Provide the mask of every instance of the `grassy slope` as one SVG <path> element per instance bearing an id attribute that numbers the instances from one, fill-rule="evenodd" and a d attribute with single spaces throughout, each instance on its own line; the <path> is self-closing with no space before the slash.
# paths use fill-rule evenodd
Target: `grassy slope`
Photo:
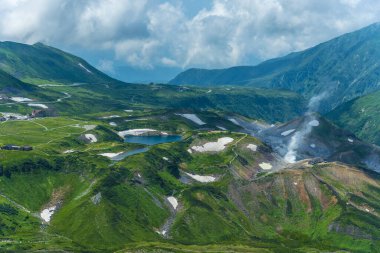
<path id="1" fill-rule="evenodd" d="M 19 152 L 8 152 L 9 161 L 5 168 L 21 159 L 27 159 L 50 147 L 55 151 L 43 156 L 53 165 L 58 157 L 63 158 L 66 165 L 55 170 L 35 169 L 29 172 L 21 170 L 13 172 L 11 178 L 0 177 L 0 191 L 14 201 L 37 213 L 50 201 L 54 192 L 63 192 L 63 203 L 47 229 L 40 231 L 38 220 L 29 217 L 34 222 L 24 221 L 23 216 L 14 219 L 22 226 L 11 233 L 9 229 L 4 231 L 5 239 L 11 235 L 16 240 L 22 236 L 30 239 L 28 243 L 16 244 L 8 243 L 7 248 L 52 249 L 62 248 L 79 250 L 86 248 L 92 251 L 110 251 L 126 247 L 131 251 L 138 250 L 149 251 L 155 248 L 166 250 L 173 244 L 174 251 L 190 250 L 203 251 L 195 245 L 207 244 L 208 250 L 227 251 L 233 249 L 244 252 L 264 249 L 277 252 L 291 248 L 308 251 L 312 248 L 323 250 L 345 249 L 369 252 L 377 247 L 376 241 L 340 233 L 328 232 L 328 226 L 334 222 L 345 225 L 355 225 L 361 232 L 377 237 L 376 227 L 379 219 L 373 215 L 363 215 L 360 206 L 370 207 L 371 213 L 379 212 L 377 205 L 379 198 L 379 181 L 370 177 L 359 171 L 336 165 L 302 170 L 291 170 L 273 174 L 251 181 L 252 177 L 263 175 L 258 168 L 258 163 L 270 158 L 270 150 L 258 140 L 243 134 L 223 132 L 208 133 L 195 131 L 196 126 L 181 117 L 169 113 L 164 117 L 178 127 L 172 131 L 190 131 L 182 142 L 161 145 L 151 148 L 148 152 L 130 157 L 110 167 L 108 160 L 95 155 L 97 149 L 108 148 L 114 142 L 119 149 L 120 142 L 103 137 L 99 143 L 89 144 L 76 142 L 77 134 L 32 152 L 23 153 L 21 158 Z M 225 151 L 215 154 L 187 153 L 188 146 L 201 145 L 210 141 L 214 141 L 223 136 L 231 136 L 235 140 Z M 171 239 L 165 241 L 156 231 L 163 225 L 171 213 L 164 199 L 172 194 L 178 198 L 181 206 L 170 232 Z M 181 173 L 178 169 L 193 173 L 218 175 L 222 178 L 218 182 L 207 184 L 184 184 L 178 178 Z M 50 120 L 39 120 L 50 129 L 72 124 L 71 119 Z M 156 124 L 158 114 L 134 110 L 132 117 L 151 117 L 145 124 Z M 79 121 L 79 125 L 96 123 L 105 126 L 109 119 L 99 120 L 96 115 L 88 117 L 87 122 Z M 31 134 L 41 131 L 39 126 L 29 122 L 23 128 Z M 210 124 L 222 122 L 207 114 L 198 115 Z M 61 150 L 75 148 L 83 152 L 61 156 Z M 247 145 L 252 143 L 258 145 L 258 152 L 247 150 Z M 101 201 L 95 205 L 91 198 L 101 192 Z M 48 241 L 47 245 L 38 242 L 43 234 Z M 232 170 L 241 176 L 239 180 L 231 176 Z M 0 213 L 5 225 L 9 215 Z M 167 123 L 163 122 L 156 128 L 164 130 Z M 139 127 L 140 121 L 126 123 Z M 141 174 L 143 179 L 137 179 L 137 173 Z M 72 130 L 64 126 L 61 131 Z M 46 141 L 30 139 L 37 143 Z M 349 207 L 345 202 L 353 202 Z M 34 192 L 27 191 L 33 187 Z M 299 185 L 294 185 L 296 179 Z"/>
<path id="2" fill-rule="evenodd" d="M 39 43 L 32 45 L 28 45 L 11 42 L 0 42 L 0 68 L 10 74 L 26 82 L 40 83 L 61 82 L 68 83 L 83 82 L 102 83 L 114 80 L 94 68 L 82 59 L 57 49 Z M 87 70 L 78 65 L 82 64 Z"/>
<path id="3" fill-rule="evenodd" d="M 331 112 L 327 114 L 328 119 L 329 118 L 341 127 L 349 130 L 356 134 L 359 137 L 364 140 L 380 145 L 380 113 L 379 115 L 380 107 L 380 92 L 376 92 L 350 101 L 345 103 L 337 108 Z"/>

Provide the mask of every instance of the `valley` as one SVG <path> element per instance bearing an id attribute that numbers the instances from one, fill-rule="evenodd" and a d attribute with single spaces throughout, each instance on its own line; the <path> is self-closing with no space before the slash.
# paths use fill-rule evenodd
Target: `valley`
<path id="1" fill-rule="evenodd" d="M 218 83 L 214 86 L 198 87 L 184 81 L 181 85 L 124 83 L 107 76 L 82 59 L 40 43 L 29 45 L 1 41 L 0 48 L 0 249 L 6 252 L 299 252 L 380 252 L 380 150 L 378 146 L 377 119 L 378 93 L 371 93 L 372 85 L 356 99 L 348 100 L 354 96 L 341 97 L 332 103 L 319 91 L 300 92 L 298 88 L 284 90 L 280 87 L 247 87 L 229 83 Z"/>

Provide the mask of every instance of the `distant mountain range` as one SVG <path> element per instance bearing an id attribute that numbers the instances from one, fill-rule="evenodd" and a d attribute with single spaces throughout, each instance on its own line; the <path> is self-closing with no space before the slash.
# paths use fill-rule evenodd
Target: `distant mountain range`
<path id="1" fill-rule="evenodd" d="M 222 85 L 235 85 L 281 89 L 285 89 L 297 92 L 308 98 L 327 92 L 327 97 L 320 111 L 327 111 L 351 99 L 380 89 L 380 22 L 357 31 L 346 34 L 301 52 L 292 53 L 286 56 L 266 61 L 256 66 L 241 66 L 224 69 L 207 70 L 203 69 L 190 69 L 177 75 L 170 83 L 179 85 L 188 84 L 203 86 Z"/>

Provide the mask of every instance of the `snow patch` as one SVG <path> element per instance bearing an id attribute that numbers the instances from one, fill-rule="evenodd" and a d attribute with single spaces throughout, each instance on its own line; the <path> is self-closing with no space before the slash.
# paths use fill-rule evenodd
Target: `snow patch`
<path id="1" fill-rule="evenodd" d="M 174 210 L 176 210 L 178 206 L 178 202 L 176 198 L 172 196 L 168 197 L 167 198 L 167 199 L 172 206 Z"/>
<path id="2" fill-rule="evenodd" d="M 228 120 L 236 125 L 239 125 L 240 126 L 239 122 L 235 119 L 233 118 L 228 118 Z"/>
<path id="3" fill-rule="evenodd" d="M 204 176 L 200 175 L 192 174 L 185 172 L 185 174 L 197 181 L 203 183 L 207 183 L 216 181 L 216 177 L 212 176 Z"/>
<path id="4" fill-rule="evenodd" d="M 80 63 L 78 63 L 79 66 L 89 73 L 93 74 L 92 73 L 92 72 L 82 64 Z"/>
<path id="5" fill-rule="evenodd" d="M 253 151 L 254 152 L 258 151 L 257 150 L 257 145 L 253 144 L 249 144 L 248 143 L 247 148 Z"/>
<path id="6" fill-rule="evenodd" d="M 92 130 L 96 128 L 96 125 L 83 125 L 82 127 L 87 131 Z"/>
<path id="7" fill-rule="evenodd" d="M 133 112 L 135 110 L 127 109 L 123 111 L 127 112 Z"/>
<path id="8" fill-rule="evenodd" d="M 201 152 L 218 152 L 224 150 L 227 144 L 231 143 L 234 139 L 230 137 L 221 137 L 223 138 L 219 138 L 217 142 L 211 142 L 207 143 L 202 146 L 194 146 L 190 148 L 194 150 L 194 151 Z"/>
<path id="9" fill-rule="evenodd" d="M 92 143 L 94 143 L 98 141 L 95 135 L 93 134 L 85 134 L 85 138 L 91 142 Z"/>
<path id="10" fill-rule="evenodd" d="M 51 217 L 54 213 L 56 210 L 56 206 L 52 206 L 52 207 L 47 208 L 43 210 L 40 214 L 40 217 L 46 222 L 50 222 L 51 218 Z"/>
<path id="11" fill-rule="evenodd" d="M 76 151 L 71 149 L 69 150 L 67 150 L 62 153 L 66 154 L 75 152 Z"/>
<path id="12" fill-rule="evenodd" d="M 260 168 L 264 170 L 268 170 L 272 169 L 272 165 L 270 163 L 266 163 L 264 162 L 259 164 Z"/>
<path id="13" fill-rule="evenodd" d="M 315 143 L 311 144 L 310 145 L 311 148 L 315 148 L 317 146 L 314 144 Z"/>
<path id="14" fill-rule="evenodd" d="M 49 109 L 47 108 L 49 107 L 44 104 L 30 103 L 26 104 L 31 107 L 37 107 L 45 109 Z"/>
<path id="15" fill-rule="evenodd" d="M 313 127 L 316 127 L 320 125 L 318 124 L 320 124 L 318 120 L 314 119 L 315 120 L 310 121 L 308 124 Z"/>
<path id="16" fill-rule="evenodd" d="M 188 151 L 191 155 L 192 154 L 192 150 L 191 149 L 187 149 L 187 153 Z"/>
<path id="17" fill-rule="evenodd" d="M 149 132 L 155 132 L 158 130 L 150 129 L 129 129 L 131 130 L 127 130 L 118 132 L 118 135 L 123 138 L 127 135 L 130 135 L 137 136 L 145 134 Z"/>
<path id="18" fill-rule="evenodd" d="M 112 126 L 117 126 L 117 123 L 113 122 L 110 122 L 109 125 Z"/>
<path id="19" fill-rule="evenodd" d="M 101 192 L 98 192 L 97 194 L 91 197 L 91 201 L 94 202 L 92 203 L 96 205 L 99 204 L 102 198 Z"/>
<path id="20" fill-rule="evenodd" d="M 2 116 L 7 120 L 12 119 L 22 120 L 26 120 L 30 118 L 27 116 L 15 113 L 11 113 L 1 112 Z"/>
<path id="21" fill-rule="evenodd" d="M 29 102 L 33 100 L 28 98 L 22 97 L 11 97 L 10 100 L 17 102 Z"/>
<path id="22" fill-rule="evenodd" d="M 175 114 L 181 116 L 187 119 L 192 121 L 198 125 L 205 125 L 206 123 L 201 120 L 197 115 L 193 114 Z"/>
<path id="23" fill-rule="evenodd" d="M 170 160 L 166 157 L 163 157 L 163 160 L 168 161 Z"/>
<path id="24" fill-rule="evenodd" d="M 355 142 L 354 141 L 354 140 L 350 138 L 346 139 L 351 143 Z"/>
<path id="25" fill-rule="evenodd" d="M 280 134 L 283 136 L 287 136 L 295 131 L 295 129 L 291 129 L 286 131 L 285 131 Z"/>
<path id="26" fill-rule="evenodd" d="M 120 152 L 116 153 L 103 153 L 99 154 L 99 155 L 110 158 L 113 158 L 123 153 L 124 152 Z"/>
<path id="27" fill-rule="evenodd" d="M 217 126 L 217 128 L 221 130 L 226 131 L 227 129 L 221 126 Z"/>
<path id="28" fill-rule="evenodd" d="M 122 116 L 118 115 L 109 115 L 111 116 L 106 116 L 100 117 L 103 119 L 108 119 L 119 118 Z"/>

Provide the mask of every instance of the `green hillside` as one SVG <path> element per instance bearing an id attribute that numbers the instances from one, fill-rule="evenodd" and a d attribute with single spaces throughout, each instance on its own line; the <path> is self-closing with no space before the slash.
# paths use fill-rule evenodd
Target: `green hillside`
<path id="1" fill-rule="evenodd" d="M 223 114 L 200 112 L 196 114 L 206 125 L 200 126 L 172 111 L 135 109 L 129 112 L 118 111 L 88 115 L 83 118 L 58 117 L 25 121 L 8 121 L 0 126 L 0 143 L 11 143 L 34 146 L 33 151 L 16 151 L 0 150 L 1 164 L 0 189 L 0 245 L 8 250 L 37 252 L 41 250 L 79 252 L 193 252 L 320 252 L 344 250 L 355 252 L 375 252 L 379 247 L 378 240 L 380 185 L 379 175 L 341 164 L 329 163 L 311 165 L 304 161 L 291 165 L 283 165 L 273 151 L 259 140 L 244 133 L 225 131 L 216 131 L 218 126 L 237 131 L 238 127 L 223 118 Z M 123 143 L 115 132 L 135 128 L 150 128 L 183 136 L 182 141 L 155 145 L 145 152 L 127 157 L 119 161 L 113 161 L 99 154 L 110 152 L 130 151 L 141 148 L 141 144 Z M 221 151 L 198 152 L 197 147 L 229 137 L 230 141 Z M 39 218 L 42 210 L 54 205 L 57 208 L 48 223 Z M 188 175 L 209 176 L 215 181 L 200 182 Z M 89 142 L 82 139 L 85 134 L 93 134 L 98 141 Z M 179 204 L 175 210 L 168 200 L 169 196 L 175 197 Z M 261 168 L 262 163 L 272 164 L 274 169 L 266 170 Z"/>
<path id="2" fill-rule="evenodd" d="M 376 92 L 347 102 L 338 107 L 326 115 L 334 122 L 341 127 L 349 130 L 356 134 L 359 137 L 366 141 L 380 145 L 380 92 Z"/>
<path id="3" fill-rule="evenodd" d="M 90 65 L 84 60 L 55 48 L 50 47 L 40 43 L 29 45 L 12 42 L 0 42 L 0 69 L 12 75 L 17 78 L 26 82 L 39 83 L 53 82 L 68 83 L 68 84 L 81 82 L 90 83 L 106 83 L 114 80 Z"/>
<path id="4" fill-rule="evenodd" d="M 304 114 L 307 104 L 302 96 L 291 91 L 229 86 L 207 88 L 158 84 L 129 84 L 110 79 L 80 59 L 41 44 L 31 46 L 13 43 L 3 43 L 0 48 L 3 53 L 0 76 L 3 98 L 0 102 L 1 121 L 0 127 L 0 251 L 9 252 L 298 252 L 378 252 L 380 233 L 380 177 L 376 172 L 356 166 L 356 162 L 344 164 L 346 157 L 352 158 L 350 151 L 363 156 L 363 147 L 370 149 L 370 145 L 363 143 L 341 129 L 314 115 L 308 115 L 319 120 L 315 126 L 317 145 L 328 148 L 334 155 L 326 156 L 330 162 L 307 160 L 287 164 L 273 145 L 250 135 L 236 119 L 245 119 L 245 126 L 262 127 L 274 132 L 275 137 L 291 128 L 298 132 L 311 120 L 299 118 L 284 124 L 278 124 Z M 303 158 L 317 157 L 313 152 Z"/>
<path id="5" fill-rule="evenodd" d="M 31 92 L 35 90 L 35 86 L 24 83 L 5 72 L 1 70 L 0 71 L 0 88 L 2 93 L 17 94 L 22 94 L 27 92 Z"/>

